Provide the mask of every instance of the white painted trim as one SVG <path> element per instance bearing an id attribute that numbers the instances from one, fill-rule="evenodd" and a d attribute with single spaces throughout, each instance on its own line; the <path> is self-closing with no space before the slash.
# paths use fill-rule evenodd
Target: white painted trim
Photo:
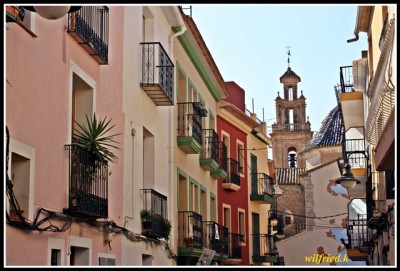
<path id="1" fill-rule="evenodd" d="M 60 265 L 63 266 L 64 266 L 65 258 L 65 241 L 64 239 L 48 238 L 48 264 L 50 267 L 51 263 L 51 250 L 53 249 L 57 249 L 61 250 L 61 260 Z"/>
<path id="2" fill-rule="evenodd" d="M 28 219 L 32 221 L 33 221 L 34 204 L 35 172 L 36 167 L 35 162 L 35 148 L 34 148 L 23 143 L 17 140 L 10 137 L 10 143 L 9 148 L 10 154 L 15 153 L 27 158 L 30 160 L 29 179 L 29 202 Z M 11 175 L 11 158 L 10 156 L 9 163 L 9 168 L 8 166 L 9 171 L 8 174 Z"/>

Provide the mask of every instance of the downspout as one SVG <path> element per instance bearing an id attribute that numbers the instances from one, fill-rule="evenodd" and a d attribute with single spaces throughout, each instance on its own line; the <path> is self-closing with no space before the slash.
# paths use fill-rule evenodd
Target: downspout
<path id="1" fill-rule="evenodd" d="M 179 22 L 179 26 L 181 27 L 181 30 L 175 33 L 170 36 L 170 42 L 172 43 L 174 37 L 181 35 L 186 31 L 186 27 L 182 17 L 182 15 L 178 7 L 176 6 L 174 6 L 172 7 Z"/>
<path id="2" fill-rule="evenodd" d="M 354 42 L 358 40 L 359 39 L 359 35 L 360 34 L 356 33 L 356 30 L 354 34 L 355 36 L 356 37 L 352 39 L 348 39 L 347 42 L 348 43 Z"/>

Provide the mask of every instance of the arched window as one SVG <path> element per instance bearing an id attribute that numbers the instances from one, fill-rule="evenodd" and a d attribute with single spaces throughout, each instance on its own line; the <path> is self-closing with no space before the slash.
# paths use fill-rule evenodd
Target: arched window
<path id="1" fill-rule="evenodd" d="M 288 156 L 288 167 L 291 168 L 297 168 L 297 153 L 295 149 L 289 149 Z"/>

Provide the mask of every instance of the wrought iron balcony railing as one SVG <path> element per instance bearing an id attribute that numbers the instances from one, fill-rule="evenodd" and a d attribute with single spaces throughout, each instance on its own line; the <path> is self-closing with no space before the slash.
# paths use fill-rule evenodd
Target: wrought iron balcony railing
<path id="1" fill-rule="evenodd" d="M 347 228 L 348 244 L 348 248 L 350 249 L 357 248 L 361 250 L 365 250 L 368 251 L 369 246 L 369 242 L 371 238 L 371 229 L 368 228 L 367 223 L 367 215 L 365 214 L 358 214 L 358 217 L 355 219 L 349 219 Z"/>
<path id="2" fill-rule="evenodd" d="M 222 182 L 224 183 L 230 183 L 240 186 L 240 165 L 238 161 L 231 158 L 229 158 L 227 159 L 228 163 L 228 174 L 227 178 Z"/>
<path id="3" fill-rule="evenodd" d="M 202 143 L 202 131 L 201 118 L 203 114 L 203 110 L 200 103 L 194 102 L 185 102 L 181 103 L 177 103 L 178 109 L 178 143 L 179 147 L 183 149 L 187 153 L 199 153 L 201 149 Z"/>
<path id="4" fill-rule="evenodd" d="M 216 253 L 224 254 L 228 255 L 229 247 L 229 239 L 228 228 L 217 223 L 213 221 L 204 221 L 203 224 L 203 242 L 204 242 L 203 246 L 206 248 L 211 249 L 216 251 Z"/>
<path id="5" fill-rule="evenodd" d="M 241 248 L 241 244 L 240 244 L 243 240 L 244 239 L 244 235 L 237 233 L 230 233 L 230 248 L 229 258 L 234 259 L 241 259 L 242 257 Z"/>
<path id="6" fill-rule="evenodd" d="M 108 64 L 108 47 L 109 25 L 109 8 L 105 6 L 83 6 L 77 11 L 68 14 L 68 31 L 89 54 L 100 64 Z"/>
<path id="7" fill-rule="evenodd" d="M 196 212 L 190 211 L 178 211 L 178 248 L 198 248 L 202 249 L 203 245 L 203 231 L 202 216 Z"/>
<path id="8" fill-rule="evenodd" d="M 268 175 L 264 173 L 251 173 L 251 192 L 250 199 L 256 201 L 266 201 L 270 203 L 272 205 L 274 201 L 273 197 L 274 193 L 273 178 Z"/>
<path id="9" fill-rule="evenodd" d="M 149 237 L 161 238 L 165 237 L 165 220 L 169 218 L 167 218 L 167 197 L 158 192 L 153 189 L 140 189 L 144 192 L 143 201 L 143 209 L 141 213 L 142 225 L 142 234 Z"/>
<path id="10" fill-rule="evenodd" d="M 217 162 L 218 162 L 218 156 L 219 152 L 218 145 L 219 139 L 218 135 L 215 131 L 214 129 L 202 129 L 202 134 L 203 136 L 202 143 L 203 141 L 202 148 L 200 155 L 200 158 L 210 158 Z"/>
<path id="11" fill-rule="evenodd" d="M 95 155 L 87 151 L 78 145 L 73 144 L 71 145 L 65 145 L 65 149 L 68 151 L 69 161 L 68 173 L 69 175 L 69 206 L 67 212 L 68 212 L 74 215 L 82 215 L 100 218 L 108 218 L 108 164 L 97 159 Z"/>
<path id="12" fill-rule="evenodd" d="M 141 87 L 145 90 L 147 94 L 153 101 L 157 105 L 163 106 L 164 105 L 174 105 L 174 65 L 160 42 L 142 42 L 141 44 L 142 60 Z"/>
<path id="13" fill-rule="evenodd" d="M 365 140 L 363 139 L 346 139 L 345 142 L 345 148 L 344 152 L 345 152 L 344 158 L 345 156 L 348 160 L 348 162 L 351 166 L 351 168 L 366 168 L 367 164 L 367 158 L 366 153 Z"/>
<path id="14" fill-rule="evenodd" d="M 276 263 L 278 259 L 278 251 L 275 244 L 274 236 L 269 234 L 252 234 L 253 248 L 253 261 L 256 262 L 269 262 Z"/>

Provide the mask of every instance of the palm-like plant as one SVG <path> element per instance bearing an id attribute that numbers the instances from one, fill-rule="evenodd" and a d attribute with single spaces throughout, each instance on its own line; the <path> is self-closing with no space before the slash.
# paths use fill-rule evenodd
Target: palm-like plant
<path id="1" fill-rule="evenodd" d="M 114 137 L 121 134 L 121 133 L 105 136 L 105 134 L 111 130 L 115 125 L 110 126 L 111 119 L 107 120 L 107 116 L 106 118 L 97 120 L 96 116 L 94 113 L 91 119 L 86 115 L 87 126 L 85 126 L 77 122 L 76 123 L 80 129 L 74 129 L 73 138 L 73 143 L 77 144 L 93 154 L 102 162 L 109 162 L 117 163 L 117 158 L 110 148 L 119 149 L 119 147 L 112 143 L 120 144 L 114 140 Z"/>

